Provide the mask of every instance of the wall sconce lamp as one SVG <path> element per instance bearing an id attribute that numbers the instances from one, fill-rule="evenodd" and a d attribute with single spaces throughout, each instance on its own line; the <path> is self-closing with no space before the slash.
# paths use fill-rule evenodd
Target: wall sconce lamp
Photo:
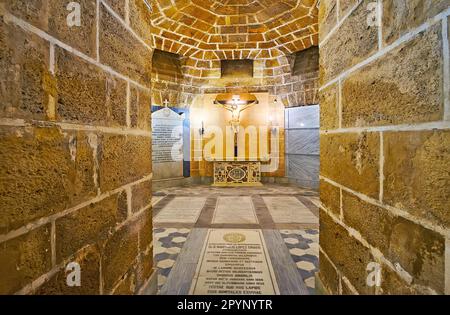
<path id="1" fill-rule="evenodd" d="M 202 137 L 205 133 L 204 122 L 202 119 L 201 124 L 201 128 L 199 128 L 199 133 Z"/>

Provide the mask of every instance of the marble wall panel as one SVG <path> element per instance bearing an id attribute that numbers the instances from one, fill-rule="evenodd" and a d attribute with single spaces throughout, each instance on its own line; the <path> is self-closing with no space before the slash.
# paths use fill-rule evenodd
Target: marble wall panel
<path id="1" fill-rule="evenodd" d="M 319 155 L 319 129 L 293 129 L 286 132 L 287 135 L 286 140 L 286 154 L 296 154 L 315 155 Z"/>
<path id="2" fill-rule="evenodd" d="M 285 115 L 286 129 L 286 172 L 287 176 L 291 182 L 305 187 L 317 189 L 319 180 L 319 161 L 320 147 L 319 134 L 320 114 L 318 105 L 313 106 L 299 107 L 286 109 Z"/>
<path id="3" fill-rule="evenodd" d="M 286 109 L 287 121 L 286 128 L 319 128 L 320 120 L 319 113 L 319 105 L 312 105 L 314 106 L 309 106 L 295 107 Z"/>

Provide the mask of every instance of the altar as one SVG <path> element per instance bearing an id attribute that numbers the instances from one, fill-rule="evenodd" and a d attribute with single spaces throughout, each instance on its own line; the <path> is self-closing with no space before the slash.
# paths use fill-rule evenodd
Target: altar
<path id="1" fill-rule="evenodd" d="M 214 182 L 213 186 L 262 186 L 261 179 L 261 165 L 260 161 L 254 160 L 215 160 L 214 163 Z"/>

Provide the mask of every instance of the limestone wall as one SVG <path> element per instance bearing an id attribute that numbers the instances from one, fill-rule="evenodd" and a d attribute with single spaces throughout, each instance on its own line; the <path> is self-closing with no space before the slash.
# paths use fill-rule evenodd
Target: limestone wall
<path id="1" fill-rule="evenodd" d="M 169 102 L 169 106 L 188 107 L 194 103 L 197 96 L 204 94 L 233 93 L 260 93 L 267 92 L 276 98 L 287 107 L 293 107 L 318 104 L 318 54 L 317 47 L 314 46 L 304 52 L 300 52 L 289 56 L 279 55 L 275 58 L 262 58 L 250 55 L 244 55 L 239 57 L 253 59 L 253 77 L 242 77 L 239 72 L 227 77 L 221 77 L 221 60 L 215 59 L 210 60 L 193 58 L 157 50 L 153 59 L 154 66 L 152 76 L 152 86 L 153 104 L 163 106 L 166 98 Z M 296 60 L 303 60 L 303 62 L 296 62 Z"/>
<path id="2" fill-rule="evenodd" d="M 196 95 L 201 93 L 199 88 L 186 81 L 185 75 L 182 70 L 182 66 L 186 60 L 182 56 L 164 51 L 155 50 L 152 61 L 153 65 L 152 70 L 152 105 L 165 106 L 164 102 L 167 100 L 169 107 L 185 108 L 191 105 Z"/>
<path id="3" fill-rule="evenodd" d="M 76 8 L 67 5 L 72 1 L 64 0 L 29 1 L 11 0 L 0 4 L 0 208 L 0 294 L 14 293 L 29 294 L 104 294 L 137 293 L 147 283 L 153 272 L 152 253 L 151 184 L 150 80 L 152 51 L 149 36 L 148 12 L 142 1 L 109 1 L 79 0 L 80 25 L 76 20 Z M 65 267 L 71 262 L 77 262 L 81 268 L 81 286 L 67 287 Z"/>
<path id="4" fill-rule="evenodd" d="M 155 48 L 179 54 L 185 56 L 190 56 L 197 60 L 256 59 L 274 58 L 283 55 L 288 55 L 307 48 L 318 41 L 317 6 L 317 0 L 288 1 L 277 1 L 255 0 L 250 3 L 246 1 L 235 1 L 231 3 L 220 1 L 213 2 L 203 0 L 183 2 L 174 2 L 163 0 L 156 0 L 151 2 L 153 10 L 152 18 L 154 22 L 152 32 Z M 209 74 L 214 76 L 214 70 Z"/>
<path id="5" fill-rule="evenodd" d="M 284 55 L 278 51 L 272 53 L 273 57 L 257 54 L 258 50 L 253 53 L 242 54 L 225 60 L 230 60 L 249 59 L 254 60 L 254 69 L 252 78 L 242 78 L 238 77 L 230 78 L 221 78 L 221 61 L 214 55 L 205 54 L 200 58 L 215 58 L 217 59 L 198 59 L 195 57 L 187 57 L 183 58 L 182 68 L 185 79 L 185 85 L 200 89 L 200 92 L 209 94 L 220 93 L 260 93 L 267 92 L 287 107 L 291 107 L 309 105 L 318 103 L 318 72 L 297 72 L 293 75 L 295 55 Z M 310 42 L 308 48 L 318 44 L 316 42 Z"/>
<path id="6" fill-rule="evenodd" d="M 330 292 L 337 294 L 412 294 L 450 293 L 450 240 L 450 178 L 448 170 L 450 165 L 449 32 L 449 1 L 409 1 L 403 0 L 365 1 L 321 0 L 319 17 L 320 21 L 321 169 L 320 191 L 322 204 L 320 215 L 320 278 Z M 369 286 L 366 279 L 376 279 L 378 265 L 381 269 L 380 285 Z M 380 19 L 376 19 L 378 6 Z"/>

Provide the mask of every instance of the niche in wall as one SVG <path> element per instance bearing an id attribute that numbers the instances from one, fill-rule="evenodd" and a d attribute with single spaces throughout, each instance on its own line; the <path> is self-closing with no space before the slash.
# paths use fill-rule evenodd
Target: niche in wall
<path id="1" fill-rule="evenodd" d="M 221 78 L 253 78 L 253 60 L 247 59 L 243 59 L 241 60 L 221 60 Z"/>
<path id="2" fill-rule="evenodd" d="M 309 73 L 313 73 L 319 71 L 319 49 L 316 45 L 308 49 L 295 53 L 294 58 L 292 69 L 292 75 L 296 76 Z"/>
<path id="3" fill-rule="evenodd" d="M 158 50 L 155 50 L 153 54 L 152 65 L 152 105 L 164 106 L 167 100 L 169 107 L 176 107 L 180 106 L 181 92 L 181 84 L 183 81 L 183 74 L 181 68 L 181 63 L 180 56 L 175 54 Z"/>

